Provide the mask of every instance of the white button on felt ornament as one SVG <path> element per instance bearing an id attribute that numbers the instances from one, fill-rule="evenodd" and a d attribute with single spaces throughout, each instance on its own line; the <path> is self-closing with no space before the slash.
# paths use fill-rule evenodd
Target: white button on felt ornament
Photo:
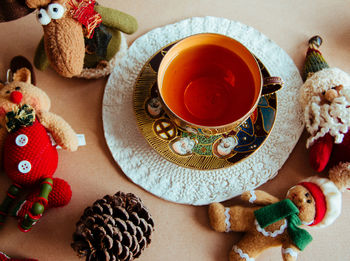
<path id="1" fill-rule="evenodd" d="M 30 162 L 26 160 L 22 160 L 18 165 L 18 169 L 21 173 L 25 174 L 29 172 L 30 172 L 31 168 L 31 164 Z"/>
<path id="2" fill-rule="evenodd" d="M 16 145 L 21 147 L 25 146 L 28 142 L 29 139 L 28 138 L 25 134 L 21 134 L 17 136 L 15 140 Z"/>

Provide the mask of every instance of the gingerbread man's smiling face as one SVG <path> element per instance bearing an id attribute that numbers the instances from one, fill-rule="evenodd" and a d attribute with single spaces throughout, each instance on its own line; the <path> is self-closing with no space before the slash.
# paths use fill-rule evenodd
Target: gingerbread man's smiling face
<path id="1" fill-rule="evenodd" d="M 306 187 L 299 185 L 297 185 L 288 190 L 287 197 L 289 199 L 298 207 L 299 211 L 299 217 L 301 221 L 305 224 L 309 224 L 312 223 L 315 217 L 316 213 L 316 206 L 315 201 L 309 190 L 305 188 Z"/>

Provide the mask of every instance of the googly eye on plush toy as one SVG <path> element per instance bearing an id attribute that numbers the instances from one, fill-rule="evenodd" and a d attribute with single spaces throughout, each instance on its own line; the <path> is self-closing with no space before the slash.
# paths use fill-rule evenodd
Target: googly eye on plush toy
<path id="1" fill-rule="evenodd" d="M 63 16 L 65 11 L 65 7 L 60 4 L 56 3 L 51 3 L 53 4 L 49 4 L 47 10 L 49 16 L 53 19 L 61 19 Z"/>
<path id="2" fill-rule="evenodd" d="M 6 13 L 2 13 L 1 8 L 2 3 L 0 3 L 0 21 L 8 20 L 17 18 L 26 14 L 34 9 L 38 9 L 37 18 L 39 22 L 43 27 L 44 35 L 37 47 L 34 59 L 34 65 L 40 70 L 44 70 L 50 66 L 59 74 L 65 77 L 99 78 L 108 75 L 112 70 L 116 63 L 116 61 L 125 55 L 128 47 L 124 34 L 133 34 L 137 29 L 137 22 L 135 18 L 127 14 L 114 9 L 108 8 L 97 4 L 95 0 L 26 0 L 26 7 L 29 11 L 18 14 L 7 13 L 10 17 L 6 17 Z M 21 0 L 13 0 L 10 4 L 15 8 Z M 8 5 L 6 10 L 12 9 Z"/>
<path id="3" fill-rule="evenodd" d="M 37 19 L 40 24 L 44 26 L 49 24 L 51 22 L 51 18 L 50 17 L 46 11 L 46 10 L 42 8 L 38 11 L 37 15 Z"/>

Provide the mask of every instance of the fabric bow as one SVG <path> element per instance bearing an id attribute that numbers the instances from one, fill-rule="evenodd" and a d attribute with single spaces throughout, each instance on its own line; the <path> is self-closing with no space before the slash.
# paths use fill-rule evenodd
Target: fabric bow
<path id="1" fill-rule="evenodd" d="M 86 38 L 92 38 L 94 33 L 95 28 L 99 27 L 102 22 L 102 18 L 101 15 L 94 10 L 94 5 L 95 7 L 96 1 L 94 0 L 69 0 L 68 4 L 72 7 L 71 13 L 72 17 L 84 26 L 84 34 Z"/>
<path id="2" fill-rule="evenodd" d="M 25 104 L 23 106 L 19 107 L 13 111 L 6 113 L 6 127 L 9 133 L 17 131 L 20 127 L 25 126 L 32 126 L 35 120 L 35 112 L 33 108 L 29 105 Z"/>

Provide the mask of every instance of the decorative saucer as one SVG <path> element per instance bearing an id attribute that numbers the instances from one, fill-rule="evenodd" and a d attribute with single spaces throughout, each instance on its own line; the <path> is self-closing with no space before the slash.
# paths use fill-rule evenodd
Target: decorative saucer
<path id="1" fill-rule="evenodd" d="M 303 112 L 298 100 L 299 89 L 303 82 L 299 72 L 293 61 L 283 49 L 262 33 L 253 28 L 236 21 L 215 17 L 193 17 L 152 30 L 135 40 L 128 50 L 126 56 L 117 62 L 106 84 L 102 107 L 103 128 L 107 144 L 113 158 L 125 175 L 133 182 L 153 194 L 163 199 L 182 204 L 201 205 L 226 200 L 241 194 L 242 192 L 256 188 L 276 176 L 295 146 L 304 128 L 303 121 Z M 135 84 L 146 63 L 157 51 L 170 44 L 187 36 L 205 32 L 220 33 L 236 39 L 246 46 L 266 67 L 272 75 L 279 75 L 284 81 L 284 87 L 277 92 L 278 100 L 273 127 L 260 148 L 241 161 L 228 167 L 209 170 L 200 170 L 192 168 L 182 167 L 168 160 L 151 147 L 139 129 L 134 110 L 134 90 Z M 153 124 L 153 120 L 146 112 L 144 116 Z M 149 91 L 146 87 L 144 98 L 150 97 Z M 193 156 L 181 156 L 189 159 Z M 154 75 L 154 70 L 147 70 Z M 143 104 L 140 110 L 144 110 Z"/>
<path id="2" fill-rule="evenodd" d="M 157 73 L 162 59 L 167 52 L 175 43 L 173 43 L 162 48 L 158 51 L 146 62 L 139 75 L 134 86 L 133 101 L 138 127 L 150 146 L 166 159 L 180 166 L 200 170 L 207 170 L 218 169 L 228 167 L 233 165 L 248 157 L 260 148 L 270 133 L 274 123 L 276 114 L 277 100 L 276 94 L 262 96 L 257 107 L 252 116 L 239 126 L 238 130 L 226 134 L 218 135 L 210 135 L 190 129 L 188 131 L 184 131 L 177 127 L 162 110 L 159 100 L 157 88 Z M 268 71 L 258 58 L 257 59 L 264 78 L 270 76 Z"/>

